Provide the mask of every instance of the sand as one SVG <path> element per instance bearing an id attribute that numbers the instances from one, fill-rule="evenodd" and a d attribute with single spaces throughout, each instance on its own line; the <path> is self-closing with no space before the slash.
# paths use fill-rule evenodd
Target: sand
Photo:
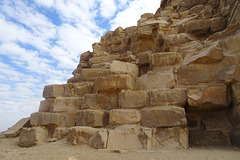
<path id="1" fill-rule="evenodd" d="M 9 139 L 0 139 L 0 160 L 68 160 L 69 157 L 73 157 L 78 160 L 240 160 L 240 149 L 232 147 L 197 147 L 191 148 L 188 150 L 180 149 L 182 150 L 169 150 L 165 149 L 157 151 L 120 151 L 120 153 L 107 150 L 98 150 L 90 148 L 86 145 L 78 146 L 73 146 L 66 143 L 66 139 L 61 140 L 56 142 L 42 144 L 29 148 L 23 148 L 18 146 L 18 138 L 11 138 Z"/>

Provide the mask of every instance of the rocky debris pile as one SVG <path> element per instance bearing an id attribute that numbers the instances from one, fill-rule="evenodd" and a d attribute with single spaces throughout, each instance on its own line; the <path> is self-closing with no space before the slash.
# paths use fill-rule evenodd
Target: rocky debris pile
<path id="1" fill-rule="evenodd" d="M 73 73 L 74 77 L 68 80 L 67 84 L 59 85 L 49 85 L 44 88 L 43 95 L 45 100 L 40 103 L 39 112 L 32 114 L 30 118 L 30 128 L 23 128 L 19 138 L 19 146 L 30 147 L 43 142 L 50 138 L 60 139 L 66 137 L 69 143 L 75 145 L 87 144 L 91 147 L 98 149 L 144 149 L 148 150 L 168 147 L 175 148 L 188 148 L 189 144 L 194 145 L 239 145 L 240 107 L 240 15 L 240 1 L 236 0 L 163 0 L 160 7 L 155 14 L 147 13 L 142 15 L 136 26 L 130 27 L 124 29 L 120 27 L 113 31 L 109 31 L 102 37 L 100 42 L 93 44 L 93 52 L 86 52 L 81 55 L 79 65 Z"/>

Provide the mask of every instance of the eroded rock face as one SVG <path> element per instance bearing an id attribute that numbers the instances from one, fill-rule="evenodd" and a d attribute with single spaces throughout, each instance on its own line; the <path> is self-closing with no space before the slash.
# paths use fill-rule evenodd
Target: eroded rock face
<path id="1" fill-rule="evenodd" d="M 92 52 L 88 51 L 81 54 L 79 65 L 73 72 L 74 77 L 70 78 L 66 84 L 60 85 L 48 85 L 44 88 L 43 95 L 45 100 L 40 102 L 39 112 L 31 114 L 30 124 L 33 128 L 23 129 L 20 142 L 23 146 L 30 146 L 35 145 L 46 137 L 39 137 L 37 130 L 44 133 L 48 131 L 50 137 L 60 139 L 68 135 L 68 142 L 74 145 L 86 144 L 97 149 L 138 149 L 181 148 L 188 148 L 188 144 L 193 145 L 234 145 L 239 146 L 240 104 L 240 23 L 240 1 L 232 0 L 162 0 L 160 7 L 155 14 L 149 13 L 143 14 L 138 21 L 136 26 L 125 28 L 120 27 L 113 31 L 108 32 L 102 36 L 100 42 L 94 43 Z M 29 136 L 31 144 L 25 138 Z"/>

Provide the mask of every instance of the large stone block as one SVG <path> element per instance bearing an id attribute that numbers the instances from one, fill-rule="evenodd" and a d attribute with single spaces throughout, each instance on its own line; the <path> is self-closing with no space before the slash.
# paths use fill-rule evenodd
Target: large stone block
<path id="1" fill-rule="evenodd" d="M 142 110 L 141 119 L 141 126 L 153 128 L 164 127 L 171 127 L 186 126 L 187 124 L 187 122 L 184 108 L 182 108 L 174 106 L 160 106 L 156 107 L 146 108 Z"/>
<path id="2" fill-rule="evenodd" d="M 202 86 L 193 88 L 189 88 L 187 91 L 187 98 L 188 106 L 187 110 L 192 111 L 212 111 L 224 109 L 230 105 L 230 101 L 229 92 L 226 85 L 209 85 L 207 86 Z"/>
<path id="3" fill-rule="evenodd" d="M 136 82 L 136 90 L 142 90 L 149 91 L 153 89 L 168 88 L 173 88 L 175 85 L 173 70 L 173 67 L 163 67 L 159 68 L 154 68 L 153 70 L 149 71 L 145 74 L 139 77 Z"/>
<path id="4" fill-rule="evenodd" d="M 232 84 L 240 81 L 240 67 L 234 64 L 230 65 L 222 69 L 219 73 L 219 79 L 226 84 Z"/>
<path id="5" fill-rule="evenodd" d="M 111 110 L 109 114 L 109 123 L 114 125 L 119 124 L 131 124 L 138 123 L 140 121 L 141 117 L 141 115 L 139 111 L 138 110 L 130 109 L 113 109 L 115 110 Z"/>
<path id="6" fill-rule="evenodd" d="M 53 102 L 54 104 L 55 99 L 47 99 L 45 100 L 40 102 L 39 108 L 39 112 L 51 112 L 53 107 L 52 106 Z"/>
<path id="7" fill-rule="evenodd" d="M 115 94 L 85 94 L 83 98 L 82 108 L 87 109 L 106 109 L 104 110 L 116 109 L 118 105 L 118 96 Z"/>
<path id="8" fill-rule="evenodd" d="M 110 130 L 109 129 L 109 134 L 107 146 L 107 149 L 117 149 L 136 150 L 140 150 L 144 149 L 144 147 L 137 133 L 134 133 L 130 131 L 111 130 Z"/>
<path id="9" fill-rule="evenodd" d="M 184 107 L 186 103 L 186 93 L 184 89 L 159 89 L 157 90 L 153 90 L 149 92 L 150 106 L 177 106 Z"/>
<path id="10" fill-rule="evenodd" d="M 62 97 L 64 94 L 64 85 L 48 85 L 44 87 L 43 96 L 45 98 L 51 98 Z"/>
<path id="11" fill-rule="evenodd" d="M 231 113 L 233 121 L 236 124 L 240 124 L 240 82 L 234 84 L 232 84 L 231 91 L 232 95 L 232 99 L 233 107 L 231 109 Z"/>
<path id="12" fill-rule="evenodd" d="M 97 78 L 95 82 L 95 90 L 99 92 L 120 92 L 122 90 L 134 89 L 134 80 L 132 76 L 123 74 L 118 75 L 110 74 L 111 75 L 102 76 Z"/>
<path id="13" fill-rule="evenodd" d="M 78 112 L 76 122 L 76 126 L 83 126 L 100 127 L 104 127 L 108 125 L 109 117 L 109 113 L 108 111 L 100 110 L 94 110 L 91 109 L 87 110 L 82 110 Z"/>
<path id="14" fill-rule="evenodd" d="M 136 78 L 138 77 L 139 71 L 138 66 L 135 64 L 130 63 L 126 62 L 116 61 L 112 61 L 110 65 L 110 71 L 117 74 L 129 74 Z"/>
<path id="15" fill-rule="evenodd" d="M 110 62 L 119 58 L 119 55 L 105 55 L 107 56 L 95 57 L 89 59 L 89 63 L 90 65 L 97 64 L 105 62 Z"/>
<path id="16" fill-rule="evenodd" d="M 100 74 L 103 72 L 109 71 L 107 69 L 93 68 L 89 68 L 87 69 L 82 69 L 81 74 L 81 80 L 84 81 L 94 81 L 99 75 Z"/>
<path id="17" fill-rule="evenodd" d="M 53 106 L 53 112 L 63 112 L 76 111 L 81 109 L 82 99 L 81 97 L 57 97 L 55 100 L 55 101 L 52 106 Z"/>
<path id="18" fill-rule="evenodd" d="M 180 68 L 179 69 L 177 74 L 178 78 L 178 82 L 179 84 L 188 85 L 197 85 L 201 83 L 218 83 L 218 76 L 216 71 L 218 71 L 218 65 L 216 64 L 189 64 L 191 65 L 184 66 Z"/>
<path id="19" fill-rule="evenodd" d="M 33 126 L 52 126 L 59 127 L 57 126 L 66 127 L 70 127 L 75 125 L 75 118 L 76 114 L 74 113 L 55 113 L 39 112 L 35 112 L 37 113 L 32 113 L 30 119 L 30 124 Z"/>
<path id="20" fill-rule="evenodd" d="M 108 135 L 108 131 L 106 130 L 100 130 L 96 132 L 89 140 L 89 141 L 88 145 L 93 148 L 98 149 L 103 149 L 107 148 Z"/>
<path id="21" fill-rule="evenodd" d="M 151 60 L 152 52 L 150 49 L 149 51 L 145 51 L 138 54 L 139 58 L 139 61 L 140 65 L 145 65 L 150 64 Z"/>
<path id="22" fill-rule="evenodd" d="M 176 52 L 157 52 L 159 53 L 155 53 L 152 55 L 152 59 L 151 66 L 154 67 L 159 67 L 173 65 L 180 64 L 178 63 L 182 62 L 182 58 L 181 54 L 180 54 Z"/>
<path id="23" fill-rule="evenodd" d="M 141 108 L 147 105 L 148 97 L 145 91 L 127 91 L 125 92 L 121 92 L 119 95 L 119 103 L 118 103 L 120 108 L 124 108 L 128 109 L 133 108 Z"/>
<path id="24" fill-rule="evenodd" d="M 9 128 L 7 128 L 9 129 L 2 134 L 6 137 L 15 137 L 19 136 L 19 135 L 21 132 L 23 128 L 24 126 L 25 128 L 25 125 L 29 122 L 29 118 L 24 118 L 20 120 L 16 123 L 16 124 Z"/>
<path id="25" fill-rule="evenodd" d="M 177 148 L 182 148 L 186 149 L 189 148 L 188 143 L 188 129 L 186 128 L 175 127 L 171 128 L 161 128 L 153 129 L 153 140 L 152 144 L 154 149 L 167 148 L 172 148 L 170 149 Z"/>
<path id="26" fill-rule="evenodd" d="M 223 132 L 220 130 L 212 130 L 208 131 L 204 130 L 189 130 L 189 143 L 190 145 L 201 146 L 224 146 L 231 145 L 230 139 L 228 135 L 227 135 Z"/>
<path id="27" fill-rule="evenodd" d="M 85 94 L 89 94 L 92 93 L 93 89 L 93 83 L 89 82 L 85 82 L 81 83 L 70 83 L 66 84 L 64 88 L 65 88 L 64 92 L 64 96 L 67 97 L 81 97 L 85 95 Z"/>
<path id="28" fill-rule="evenodd" d="M 66 137 L 67 137 L 69 130 L 69 128 L 65 127 L 59 127 L 55 128 L 53 133 L 52 136 L 54 138 L 58 139 L 62 139 Z"/>
<path id="29" fill-rule="evenodd" d="M 68 132 L 68 137 L 67 139 L 68 143 L 72 144 L 73 145 L 77 145 L 88 144 L 89 139 L 96 133 L 98 129 L 90 127 L 84 127 L 86 126 L 82 127 L 78 126 L 76 127 L 71 127 Z"/>
<path id="30" fill-rule="evenodd" d="M 31 147 L 36 145 L 39 144 L 44 143 L 48 136 L 48 130 L 46 128 L 40 127 L 33 127 L 31 128 L 23 128 L 23 129 L 19 137 L 19 146 L 24 147 Z"/>

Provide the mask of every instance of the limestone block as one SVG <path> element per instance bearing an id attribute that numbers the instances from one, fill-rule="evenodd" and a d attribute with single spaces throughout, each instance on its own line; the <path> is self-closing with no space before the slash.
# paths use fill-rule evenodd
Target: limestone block
<path id="1" fill-rule="evenodd" d="M 52 104 L 54 103 L 55 99 L 47 99 L 45 100 L 40 102 L 39 111 L 40 112 L 50 112 L 52 109 Z"/>
<path id="2" fill-rule="evenodd" d="M 235 34 L 232 36 L 226 37 L 228 38 L 224 38 L 220 41 L 220 45 L 223 51 L 223 53 L 226 53 L 224 54 L 234 51 L 238 51 L 240 48 L 240 44 L 239 46 L 240 40 L 240 31 L 237 31 L 236 34 Z"/>
<path id="3" fill-rule="evenodd" d="M 89 141 L 88 145 L 93 148 L 98 149 L 103 149 L 107 148 L 108 135 L 108 131 L 106 130 L 99 130 L 101 131 L 97 131 L 89 140 Z"/>
<path id="4" fill-rule="evenodd" d="M 190 33 L 194 33 L 194 35 L 198 35 L 203 34 L 208 32 L 210 26 L 209 21 L 210 20 L 204 19 L 199 19 L 197 20 L 191 20 L 186 22 L 185 25 L 185 31 Z"/>
<path id="5" fill-rule="evenodd" d="M 188 34 L 186 33 L 179 33 L 181 34 L 176 34 L 166 35 L 164 38 L 165 41 L 163 42 L 166 43 L 171 46 L 174 45 L 185 44 L 183 43 L 189 42 L 194 40 L 195 39 Z"/>
<path id="6" fill-rule="evenodd" d="M 202 86 L 193 88 L 189 88 L 187 91 L 187 101 L 189 106 L 187 109 L 187 110 L 192 111 L 211 111 L 220 110 L 225 108 L 229 106 L 230 104 L 229 94 L 226 85 L 209 85 L 207 86 Z"/>
<path id="7" fill-rule="evenodd" d="M 89 51 L 82 53 L 80 57 L 80 62 L 85 62 L 89 61 L 89 60 L 92 56 L 91 52 Z"/>
<path id="8" fill-rule="evenodd" d="M 103 72 L 106 72 L 107 70 L 108 69 L 93 68 L 89 68 L 87 69 L 82 69 L 81 74 L 81 80 L 86 81 L 94 81 L 99 75 L 100 74 Z"/>
<path id="9" fill-rule="evenodd" d="M 149 92 L 150 106 L 176 106 L 185 107 L 186 101 L 186 93 L 184 89 L 159 89 L 157 90 L 153 90 Z"/>
<path id="10" fill-rule="evenodd" d="M 139 111 L 138 110 L 130 109 L 114 109 L 109 112 L 109 123 L 114 125 L 119 124 L 131 124 L 138 123 L 140 121 L 141 117 L 141 115 Z"/>
<path id="11" fill-rule="evenodd" d="M 92 44 L 93 51 L 92 56 L 95 57 L 102 56 L 100 55 L 104 54 L 104 51 L 106 54 L 106 50 L 107 51 L 105 46 L 100 42 L 98 43 L 96 43 Z"/>
<path id="12" fill-rule="evenodd" d="M 60 97 L 56 98 L 54 103 L 53 104 L 53 112 L 63 112 L 76 111 L 81 109 L 82 99 L 81 97 Z"/>
<path id="13" fill-rule="evenodd" d="M 88 110 L 82 110 L 78 112 L 76 122 L 76 126 L 83 126 L 100 127 L 106 127 L 104 126 L 108 125 L 109 118 L 109 114 L 108 111 L 102 110 L 94 110 L 90 109 Z"/>
<path id="14" fill-rule="evenodd" d="M 227 23 L 226 19 L 225 19 L 221 17 L 215 17 L 217 18 L 213 18 L 209 20 L 210 24 L 210 29 L 212 33 L 224 30 L 227 24 L 225 23 Z"/>
<path id="15" fill-rule="evenodd" d="M 138 77 L 139 71 L 138 66 L 135 64 L 130 63 L 126 62 L 114 61 L 112 61 L 110 65 L 110 71 L 113 73 L 119 74 L 120 73 L 125 74 L 129 74 L 135 77 L 136 78 Z"/>
<path id="16" fill-rule="evenodd" d="M 230 65 L 222 69 L 219 73 L 219 79 L 224 82 L 224 83 L 229 84 L 235 83 L 240 81 L 240 68 L 236 65 L 232 64 L 234 65 Z"/>
<path id="17" fill-rule="evenodd" d="M 202 130 L 189 130 L 189 143 L 190 145 L 201 146 L 227 146 L 231 145 L 230 139 L 229 139 L 228 135 L 224 134 L 221 130 L 212 130 L 208 131 Z"/>
<path id="18" fill-rule="evenodd" d="M 58 127 L 56 128 L 55 128 L 53 133 L 52 136 L 54 138 L 61 139 L 65 138 L 68 134 L 69 130 L 69 128 L 63 127 Z"/>
<path id="19" fill-rule="evenodd" d="M 105 62 L 110 62 L 119 58 L 119 55 L 106 55 L 108 56 L 94 57 L 93 57 L 89 59 L 89 63 L 90 65 L 97 64 Z"/>
<path id="20" fill-rule="evenodd" d="M 88 144 L 89 139 L 96 133 L 98 129 L 90 127 L 84 127 L 86 126 L 82 127 L 78 126 L 76 127 L 72 127 L 70 128 L 68 133 L 67 142 L 73 145 L 77 145 Z"/>
<path id="21" fill-rule="evenodd" d="M 188 141 L 188 129 L 186 128 L 175 127 L 171 128 L 161 128 L 153 129 L 153 140 L 152 144 L 154 149 L 167 148 L 172 148 L 170 149 L 177 148 L 182 148 L 187 149 L 189 148 Z"/>
<path id="22" fill-rule="evenodd" d="M 31 128 L 23 128 L 23 129 L 19 137 L 19 146 L 24 147 L 31 147 L 36 145 L 39 144 L 44 143 L 48 136 L 48 130 L 46 128 L 40 127 L 33 127 Z"/>
<path id="23" fill-rule="evenodd" d="M 141 126 L 153 128 L 164 127 L 169 127 L 186 126 L 187 124 L 187 122 L 184 108 L 182 108 L 175 106 L 159 106 L 157 107 L 145 108 L 142 110 L 141 117 Z"/>
<path id="24" fill-rule="evenodd" d="M 51 98 L 62 97 L 64 94 L 64 85 L 48 85 L 44 87 L 43 96 L 45 98 Z"/>
<path id="25" fill-rule="evenodd" d="M 139 58 L 139 61 L 140 65 L 150 64 L 151 60 L 152 51 L 150 49 L 149 51 L 145 51 L 138 54 Z"/>
<path id="26" fill-rule="evenodd" d="M 119 103 L 118 103 L 120 107 L 120 108 L 124 108 L 128 109 L 133 108 L 141 108 L 147 105 L 147 101 L 148 99 L 147 95 L 145 91 L 128 91 L 124 92 L 121 92 L 119 95 Z"/>
<path id="27" fill-rule="evenodd" d="M 106 109 L 104 110 L 116 109 L 118 105 L 118 96 L 115 94 L 106 94 L 100 93 L 102 94 L 85 94 L 83 98 L 82 108 L 87 109 Z"/>
<path id="28" fill-rule="evenodd" d="M 66 84 L 64 88 L 65 88 L 64 92 L 64 96 L 67 97 L 81 97 L 85 95 L 85 94 L 89 94 L 92 93 L 93 89 L 93 83 L 89 82 L 84 82 L 80 83 L 70 83 Z"/>
<path id="29" fill-rule="evenodd" d="M 118 92 L 122 90 L 133 89 L 134 89 L 134 80 L 132 76 L 123 74 L 117 75 L 110 74 L 110 75 L 103 76 L 99 77 L 95 80 L 95 91 L 102 92 Z"/>
<path id="30" fill-rule="evenodd" d="M 220 62 L 223 58 L 222 50 L 218 44 L 209 44 L 204 46 L 204 49 L 203 49 L 196 54 L 195 54 L 192 56 L 185 58 L 184 63 L 187 64 L 191 63 L 198 64 L 207 64 Z"/>
<path id="31" fill-rule="evenodd" d="M 9 128 L 7 128 L 9 129 L 2 134 L 6 137 L 15 137 L 19 136 L 20 132 L 21 133 L 23 126 L 24 128 L 27 123 L 28 123 L 29 119 L 30 118 L 24 118 L 20 120 L 16 123 L 16 124 Z"/>
<path id="32" fill-rule="evenodd" d="M 145 39 L 140 39 L 135 42 L 132 43 L 130 47 L 130 51 L 136 53 L 143 52 L 149 50 L 151 50 L 153 48 L 154 44 L 154 42 L 152 38 L 143 38 Z"/>
<path id="33" fill-rule="evenodd" d="M 140 150 L 144 149 L 143 146 L 143 145 L 138 136 L 138 134 L 130 132 L 130 131 L 111 130 L 110 130 L 109 129 L 109 134 L 107 146 L 107 149 L 116 149 L 135 150 Z"/>
<path id="34" fill-rule="evenodd" d="M 76 114 L 74 113 L 57 113 L 39 112 L 35 112 L 37 113 L 32 113 L 30 119 L 30 124 L 33 126 L 54 126 L 58 127 L 59 126 L 66 127 L 70 127 L 75 125 L 75 118 Z"/>
<path id="35" fill-rule="evenodd" d="M 153 35 L 152 36 L 152 32 L 154 28 L 154 27 L 150 25 L 144 25 L 146 26 L 142 26 L 138 28 L 138 33 L 140 37 L 152 37 Z"/>
<path id="36" fill-rule="evenodd" d="M 154 68 L 153 70 L 149 71 L 145 74 L 139 77 L 136 82 L 136 90 L 142 90 L 149 91 L 153 89 L 168 88 L 173 88 L 175 85 L 173 70 L 173 67 L 163 67 L 159 68 Z"/>
<path id="37" fill-rule="evenodd" d="M 178 64 L 182 62 L 182 58 L 181 54 L 180 54 L 176 52 L 157 52 L 159 53 L 155 53 L 152 55 L 152 59 L 151 66 L 154 67 L 158 67 L 165 66 L 174 65 Z"/>
<path id="38" fill-rule="evenodd" d="M 215 64 L 192 64 L 190 65 L 184 66 L 180 68 L 179 69 L 177 74 L 178 76 L 178 82 L 179 84 L 188 85 L 197 85 L 201 83 L 218 83 L 218 76 L 216 71 L 218 70 L 218 66 Z"/>

